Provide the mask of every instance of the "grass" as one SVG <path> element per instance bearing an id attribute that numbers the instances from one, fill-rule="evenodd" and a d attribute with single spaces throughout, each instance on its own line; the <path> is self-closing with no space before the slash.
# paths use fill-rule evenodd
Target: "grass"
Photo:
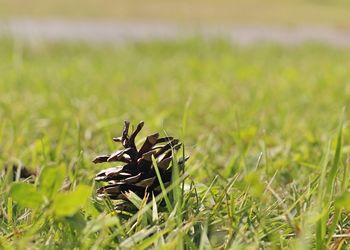
<path id="1" fill-rule="evenodd" d="M 194 25 L 217 24 L 253 24 L 260 25 L 264 24 L 271 25 L 319 25 L 334 26 L 348 29 L 350 21 L 350 5 L 348 0 L 286 0 L 282 1 L 272 0 L 261 1 L 257 0 L 220 0 L 216 1 L 210 0 L 189 0 L 167 1 L 159 0 L 143 1 L 131 0 L 127 1 L 117 0 L 108 0 L 102 2 L 98 0 L 77 1 L 61 0 L 28 0 L 0 0 L 0 16 L 3 18 L 24 17 L 45 18 L 75 18 L 73 19 L 96 18 L 113 19 L 121 21 L 148 21 L 173 22 L 186 25 L 190 24 Z"/>
<path id="2" fill-rule="evenodd" d="M 99 249 L 103 248 L 142 249 L 152 247 L 158 249 L 207 249 L 211 248 L 238 249 L 295 249 L 324 248 L 347 249 L 350 229 L 348 217 L 350 195 L 348 191 L 349 167 L 349 110 L 344 108 L 350 102 L 349 62 L 350 50 L 331 48 L 320 45 L 306 45 L 288 48 L 270 44 L 265 44 L 249 47 L 236 47 L 223 40 L 204 41 L 198 38 L 183 41 L 136 43 L 128 45 L 97 47 L 80 44 L 46 44 L 31 46 L 17 41 L 1 40 L 0 52 L 0 166 L 16 164 L 41 171 L 34 184 L 21 180 L 14 183 L 9 176 L 3 175 L 0 182 L 0 246 L 6 249 Z M 182 178 L 175 178 L 173 189 L 163 192 L 168 198 L 167 207 L 161 206 L 156 202 L 162 197 L 155 197 L 152 203 L 146 204 L 130 194 L 130 198 L 141 210 L 134 216 L 117 216 L 111 212 L 110 203 L 95 201 L 93 177 L 103 166 L 95 166 L 91 162 L 95 155 L 113 150 L 118 146 L 110 140 L 115 135 L 120 135 L 123 119 L 130 119 L 134 124 L 143 119 L 146 125 L 141 137 L 156 131 L 162 131 L 180 138 L 186 145 L 186 153 L 192 155 L 186 165 L 187 177 L 182 190 Z M 64 192 L 59 190 L 64 180 L 72 184 Z"/>

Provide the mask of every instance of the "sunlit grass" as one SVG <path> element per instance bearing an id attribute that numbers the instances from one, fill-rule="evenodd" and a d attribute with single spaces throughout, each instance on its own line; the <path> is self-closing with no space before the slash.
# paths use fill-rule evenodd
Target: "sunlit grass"
<path id="1" fill-rule="evenodd" d="M 348 193 L 349 111 L 342 109 L 350 102 L 349 62 L 350 50 L 311 45 L 286 48 L 268 44 L 249 47 L 236 47 L 222 40 L 210 41 L 193 39 L 179 42 L 156 41 L 143 44 L 97 47 L 75 44 L 27 46 L 18 41 L 0 41 L 0 166 L 23 165 L 30 169 L 44 170 L 33 184 L 17 187 L 10 193 L 12 182 L 9 175 L 2 177 L 0 184 L 0 243 L 2 247 L 54 249 L 136 247 L 140 249 L 148 247 L 203 249 L 208 246 L 226 248 L 239 246 L 288 248 L 341 245 L 350 229 L 347 210 L 350 198 Z M 93 186 L 93 177 L 102 166 L 96 166 L 90 162 L 98 154 L 111 151 L 119 146 L 109 139 L 120 134 L 123 119 L 130 119 L 134 124 L 143 119 L 147 124 L 140 137 L 155 131 L 163 131 L 182 139 L 191 158 L 186 165 L 187 172 L 183 194 L 177 190 L 168 190 L 170 204 L 166 207 L 157 205 L 156 199 L 147 205 L 136 199 L 141 211 L 131 218 L 110 213 L 110 204 L 97 202 L 93 194 L 87 203 L 74 204 L 77 194 L 88 193 L 86 185 Z M 17 201 L 12 199 L 16 191 L 28 185 L 37 185 L 30 190 L 42 192 L 47 198 L 43 201 Z M 68 192 L 59 191 L 50 179 L 62 182 L 62 172 L 71 185 Z M 59 205 L 66 199 L 73 215 Z M 333 225 L 334 217 L 340 222 Z"/>

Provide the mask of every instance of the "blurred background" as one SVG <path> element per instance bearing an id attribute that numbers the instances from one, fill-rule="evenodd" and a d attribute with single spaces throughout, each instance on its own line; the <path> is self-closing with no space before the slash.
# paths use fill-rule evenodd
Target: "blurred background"
<path id="1" fill-rule="evenodd" d="M 81 164 L 88 169 L 92 155 L 114 149 L 110 138 L 119 133 L 123 119 L 130 119 L 133 124 L 145 119 L 145 133 L 166 130 L 182 139 L 192 153 L 192 163 L 205 166 L 197 177 L 204 178 L 225 169 L 226 178 L 239 169 L 249 170 L 264 147 L 275 149 L 276 153 L 271 156 L 271 174 L 276 167 L 290 176 L 295 173 L 284 166 L 319 161 L 320 148 L 327 140 L 330 131 L 336 127 L 342 108 L 349 103 L 350 89 L 349 80 L 350 0 L 267 0 L 263 1 L 253 0 L 176 0 L 125 1 L 115 0 L 58 0 L 0 0 L 0 116 L 2 136 L 3 161 L 14 159 L 34 168 L 40 165 L 34 153 L 42 141 L 46 143 L 50 161 L 70 161 L 83 150 L 85 156 Z M 61 135 L 65 140 L 56 148 Z M 94 172 L 86 172 L 89 180 Z"/>
<path id="2" fill-rule="evenodd" d="M 232 39 L 237 42 L 244 43 L 254 42 L 262 40 L 269 40 L 287 43 L 295 43 L 313 40 L 337 44 L 345 44 L 349 42 L 350 16 L 350 2 L 346 0 L 287 0 L 283 1 L 271 0 L 219 0 L 215 1 L 205 0 L 180 0 L 176 1 L 166 0 L 154 0 L 146 1 L 132 0 L 128 1 L 114 0 L 106 0 L 102 1 L 94 0 L 81 1 L 55 0 L 0 0 L 0 32 L 31 39 L 51 39 L 59 40 L 76 39 L 91 41 L 118 41 L 127 39 L 173 38 L 181 35 L 222 36 Z"/>
<path id="3" fill-rule="evenodd" d="M 215 1 L 205 0 L 180 0 L 176 1 L 164 0 L 153 0 L 147 1 L 131 0 L 127 1 L 115 0 L 109 0 L 97 1 L 99 0 L 73 1 L 63 0 L 59 1 L 55 0 L 0 0 L 1 6 L 0 11 L 2 18 L 22 17 L 48 19 L 46 18 L 83 19 L 87 18 L 94 19 L 109 19 L 117 21 L 141 21 L 164 22 L 174 22 L 186 24 L 240 24 L 244 23 L 255 24 L 274 24 L 286 25 L 309 24 L 324 25 L 345 28 L 349 28 L 349 17 L 348 13 L 350 5 L 349 1 L 345 0 L 287 0 L 283 1 L 271 0 L 266 0 L 262 1 L 256 0 L 219 0 Z"/>
<path id="4" fill-rule="evenodd" d="M 0 0 L 0 117 L 5 121 L 4 130 L 11 129 L 8 147 L 9 155 L 22 159 L 16 148 L 29 145 L 43 136 L 51 136 L 50 140 L 55 140 L 64 124 L 76 131 L 77 122 L 84 136 L 80 142 L 87 144 L 78 148 L 91 148 L 94 153 L 107 147 L 96 142 L 93 135 L 103 131 L 104 137 L 100 141 L 107 140 L 125 118 L 138 121 L 144 119 L 151 128 L 164 128 L 173 129 L 175 134 L 184 134 L 182 120 L 191 109 L 186 138 L 193 145 L 200 145 L 205 148 L 199 153 L 206 154 L 208 149 L 198 141 L 198 135 L 204 140 L 211 140 L 211 136 L 222 137 L 215 150 L 232 151 L 231 145 L 242 136 L 231 131 L 242 129 L 249 140 L 255 136 L 261 140 L 261 135 L 270 130 L 272 137 L 265 140 L 278 145 L 284 136 L 290 140 L 302 140 L 301 133 L 308 138 L 324 138 L 316 132 L 322 133 L 336 124 L 341 108 L 349 102 L 349 78 L 347 72 L 350 38 L 350 0 L 215 0 L 152 0 L 148 1 L 130 0 L 75 0 Z M 216 164 L 219 158 L 223 165 L 229 156 L 212 156 L 209 160 Z M 260 149 L 256 147 L 252 152 L 253 160 Z M 310 110 L 305 117 L 305 106 Z M 292 137 L 293 130 L 298 137 Z"/>

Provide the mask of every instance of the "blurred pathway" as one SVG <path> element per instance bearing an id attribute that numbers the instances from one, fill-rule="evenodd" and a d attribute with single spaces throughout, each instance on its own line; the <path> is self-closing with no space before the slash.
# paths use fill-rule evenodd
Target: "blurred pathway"
<path id="1" fill-rule="evenodd" d="M 283 44 L 299 44 L 305 42 L 316 42 L 325 43 L 336 46 L 350 46 L 350 31 L 342 30 L 338 30 L 333 28 L 305 26 L 297 27 L 253 26 L 240 25 L 231 27 L 227 26 L 189 27 L 182 27 L 176 25 L 152 22 L 143 23 L 131 22 L 119 22 L 94 20 L 78 21 L 54 20 L 48 20 L 14 19 L 15 20 L 0 21 L 0 35 L 29 40 L 33 42 L 44 41 L 68 41 L 101 42 L 112 42 L 141 41 L 155 39 L 174 39 L 195 36 L 201 36 L 205 38 L 222 37 L 230 39 L 234 42 L 240 44 L 250 44 L 264 41 L 267 42 L 275 42 Z"/>

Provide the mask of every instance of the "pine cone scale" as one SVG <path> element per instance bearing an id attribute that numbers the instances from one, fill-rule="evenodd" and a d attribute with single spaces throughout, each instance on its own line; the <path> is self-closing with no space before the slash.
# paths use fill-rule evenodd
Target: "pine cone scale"
<path id="1" fill-rule="evenodd" d="M 97 156 L 93 161 L 93 163 L 97 164 L 98 163 L 102 163 L 107 161 L 110 156 L 108 155 L 100 155 L 102 156 Z"/>
<path id="2" fill-rule="evenodd" d="M 159 136 L 159 133 L 155 133 L 155 134 L 148 136 L 145 141 L 143 145 L 139 151 L 139 156 L 142 155 L 152 149 L 152 148 L 156 143 Z"/>

